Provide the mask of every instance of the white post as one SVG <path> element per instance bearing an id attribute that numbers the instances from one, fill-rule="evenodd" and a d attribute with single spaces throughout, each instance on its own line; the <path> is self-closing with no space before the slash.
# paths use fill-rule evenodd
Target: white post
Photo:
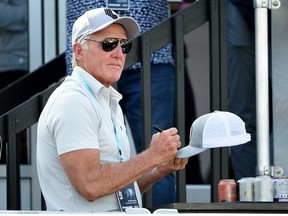
<path id="1" fill-rule="evenodd" d="M 271 175 L 270 165 L 269 144 L 269 72 L 268 67 L 269 63 L 268 56 L 268 8 L 276 7 L 280 6 L 280 2 L 277 0 L 254 0 L 255 14 L 255 52 L 256 86 L 256 105 L 257 145 L 257 162 L 256 175 Z"/>

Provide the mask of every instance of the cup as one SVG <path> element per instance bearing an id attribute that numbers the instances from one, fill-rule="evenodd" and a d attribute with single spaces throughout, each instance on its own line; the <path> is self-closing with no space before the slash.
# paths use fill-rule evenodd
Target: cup
<path id="1" fill-rule="evenodd" d="M 253 177 L 243 177 L 245 178 L 240 178 L 242 179 L 238 181 L 239 185 L 239 201 L 254 201 L 254 184 L 255 178 Z"/>
<path id="2" fill-rule="evenodd" d="M 257 176 L 255 179 L 254 185 L 255 197 L 255 201 L 264 202 L 273 202 L 273 181 L 271 177 L 269 176 L 264 175 L 262 176 Z"/>

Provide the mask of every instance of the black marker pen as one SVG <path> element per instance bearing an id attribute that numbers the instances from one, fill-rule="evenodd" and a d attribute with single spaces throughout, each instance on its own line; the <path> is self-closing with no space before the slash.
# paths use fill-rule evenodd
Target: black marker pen
<path id="1" fill-rule="evenodd" d="M 164 130 L 160 128 L 157 124 L 154 124 L 153 127 L 154 129 L 161 133 L 161 132 L 165 131 Z"/>

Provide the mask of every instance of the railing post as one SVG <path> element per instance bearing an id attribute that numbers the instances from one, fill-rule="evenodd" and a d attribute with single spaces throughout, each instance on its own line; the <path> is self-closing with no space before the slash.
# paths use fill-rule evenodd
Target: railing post
<path id="1" fill-rule="evenodd" d="M 142 93 L 141 97 L 142 109 L 142 119 L 143 137 L 142 141 L 145 147 L 145 149 L 149 148 L 149 144 L 151 139 L 152 134 L 152 130 L 151 125 L 152 125 L 151 104 L 151 74 L 150 55 L 151 51 L 150 38 L 148 34 L 147 35 L 143 35 L 141 41 L 140 39 L 141 47 L 141 87 Z M 145 194 L 144 198 L 146 207 L 152 207 L 152 203 L 153 198 L 152 189 L 151 187 Z"/>
<path id="2" fill-rule="evenodd" d="M 227 94 L 228 89 L 227 80 L 227 13 L 227 0 L 211 0 L 210 3 L 210 70 L 210 89 L 211 101 L 210 105 L 211 111 L 218 110 L 227 110 L 228 106 L 227 99 L 228 99 Z M 228 169 L 229 165 L 228 158 L 228 148 L 222 148 L 220 149 L 211 149 L 211 170 L 212 174 L 211 191 L 211 201 L 213 202 L 217 201 L 218 197 L 218 193 L 217 186 L 220 179 L 228 177 Z"/>
<path id="3" fill-rule="evenodd" d="M 176 16 L 173 23 L 173 32 L 170 33 L 173 35 L 174 42 L 173 45 L 174 49 L 175 69 L 176 80 L 176 84 L 175 91 L 176 89 L 175 105 L 176 117 L 175 122 L 178 129 L 178 133 L 181 138 L 182 147 L 186 146 L 185 133 L 185 85 L 185 69 L 184 64 L 185 66 L 184 49 L 184 37 L 183 24 L 183 20 L 182 16 Z M 176 173 L 177 180 L 176 185 L 177 183 L 177 201 L 186 203 L 186 186 L 185 169 Z"/>
<path id="4" fill-rule="evenodd" d="M 270 164 L 270 141 L 269 118 L 269 66 L 268 43 L 268 9 L 275 9 L 279 8 L 281 4 L 279 0 L 270 0 L 266 1 L 262 0 L 254 0 L 255 16 L 255 50 L 256 92 L 256 123 L 257 131 L 256 129 L 257 145 L 257 160 L 256 175 L 275 175 L 271 172 L 272 168 Z"/>
<path id="5" fill-rule="evenodd" d="M 6 125 L 8 129 L 7 133 L 8 135 L 8 143 L 7 147 L 8 151 L 7 166 L 7 179 L 6 177 L 7 185 L 7 210 L 20 210 L 21 208 L 20 197 L 20 168 L 19 166 L 20 162 L 19 158 L 20 154 L 19 151 L 19 147 L 17 144 L 17 138 L 16 140 L 17 135 L 16 131 L 17 123 L 18 119 L 14 112 L 11 112 L 8 116 L 6 120 Z"/>

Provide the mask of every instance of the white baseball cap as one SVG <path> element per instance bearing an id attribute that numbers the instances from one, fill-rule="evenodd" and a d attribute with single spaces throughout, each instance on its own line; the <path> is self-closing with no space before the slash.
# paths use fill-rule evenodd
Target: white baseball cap
<path id="1" fill-rule="evenodd" d="M 187 158 L 193 156 L 202 152 L 210 148 L 226 147 L 238 145 L 246 143 L 252 139 L 249 133 L 246 133 L 245 124 L 241 118 L 235 114 L 225 111 L 214 111 L 214 112 L 203 115 L 197 118 L 192 124 L 190 131 L 190 138 L 189 145 L 179 150 L 176 157 L 179 158 Z"/>
<path id="2" fill-rule="evenodd" d="M 76 20 L 73 25 L 72 34 L 72 46 L 75 42 L 79 41 L 81 42 L 85 37 L 91 34 L 101 30 L 114 23 L 122 24 L 126 31 L 127 37 L 129 40 L 138 36 L 140 32 L 140 27 L 136 20 L 131 17 L 125 16 L 119 17 L 117 13 L 112 10 L 108 8 L 98 8 L 87 11 Z"/>

